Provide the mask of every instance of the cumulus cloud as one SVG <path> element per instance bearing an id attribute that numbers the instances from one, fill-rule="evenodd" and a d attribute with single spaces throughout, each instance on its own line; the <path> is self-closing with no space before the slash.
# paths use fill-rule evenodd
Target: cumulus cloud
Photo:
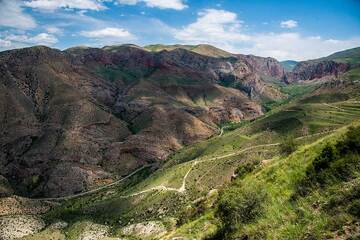
<path id="1" fill-rule="evenodd" d="M 0 26 L 16 28 L 21 29 L 31 29 L 36 27 L 37 26 L 36 22 L 32 16 L 25 13 L 21 7 L 21 2 L 17 0 L 0 0 Z"/>
<path id="2" fill-rule="evenodd" d="M 141 2 L 143 2 L 146 6 L 155 8 L 166 9 L 182 10 L 188 7 L 184 2 L 183 0 L 118 0 L 116 1 L 120 4 L 129 5 L 135 5 Z"/>
<path id="3" fill-rule="evenodd" d="M 48 33 L 58 35 L 62 35 L 63 33 L 63 29 L 60 28 L 55 26 L 49 26 L 45 28 Z"/>
<path id="4" fill-rule="evenodd" d="M 207 43 L 231 52 L 236 53 L 253 54 L 261 56 L 270 56 L 282 60 L 290 59 L 295 60 L 303 60 L 312 59 L 328 55 L 334 52 L 350 48 L 356 47 L 360 45 L 360 38 L 339 40 L 341 39 L 325 39 L 319 36 L 303 36 L 302 34 L 294 32 L 290 33 L 274 33 L 270 32 L 260 33 L 245 33 L 242 27 L 242 22 L 235 13 L 229 11 L 212 9 L 208 9 L 198 13 L 198 17 L 195 22 L 189 24 L 181 28 L 172 30 L 173 37 L 185 44 L 196 44 Z M 284 21 L 287 27 L 293 27 L 298 23 L 290 21 Z"/>
<path id="5" fill-rule="evenodd" d="M 239 51 L 245 53 L 263 56 L 271 56 L 281 60 L 291 59 L 296 60 L 305 60 L 317 58 L 329 55 L 332 53 L 350 48 L 357 47 L 360 45 L 360 38 L 349 39 L 345 40 L 325 39 L 319 36 L 303 36 L 298 33 L 267 33 L 265 34 L 260 34 L 252 36 L 252 46 L 248 48 L 238 48 Z"/>
<path id="6" fill-rule="evenodd" d="M 51 11 L 62 8 L 69 9 L 91 10 L 102 10 L 106 8 L 102 3 L 102 1 L 96 0 L 28 0 L 24 2 L 25 7 L 26 6 L 32 8 Z"/>
<path id="7" fill-rule="evenodd" d="M 282 20 L 280 24 L 281 28 L 285 28 L 289 29 L 294 28 L 298 26 L 298 22 L 294 20 L 290 20 L 292 19 L 284 21 L 283 22 Z"/>
<path id="8" fill-rule="evenodd" d="M 58 39 L 54 36 L 50 34 L 46 33 L 40 33 L 36 35 L 20 34 L 11 34 L 4 33 L 0 34 L 0 49 L 3 50 L 9 49 L 26 47 L 36 45 L 42 45 L 51 46 L 57 43 Z"/>
<path id="9" fill-rule="evenodd" d="M 174 37 L 180 41 L 194 44 L 199 43 L 205 43 L 223 46 L 230 45 L 233 43 L 240 41 L 247 41 L 251 38 L 249 36 L 241 32 L 241 21 L 237 17 L 235 13 L 223 10 L 211 9 L 206 9 L 206 10 L 199 12 L 197 20 L 195 22 L 174 31 Z"/>
<path id="10" fill-rule="evenodd" d="M 125 39 L 129 39 L 133 38 L 133 35 L 128 31 L 124 29 L 120 28 L 119 28 L 108 27 L 103 29 L 90 31 L 83 31 L 79 34 L 81 35 L 90 38 L 100 39 L 101 38 L 110 38 Z"/>

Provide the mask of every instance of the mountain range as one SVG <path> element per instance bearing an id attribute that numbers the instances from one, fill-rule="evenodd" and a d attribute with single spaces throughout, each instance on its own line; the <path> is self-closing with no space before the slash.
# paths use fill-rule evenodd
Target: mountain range
<path id="1" fill-rule="evenodd" d="M 346 207 L 331 197 L 337 194 L 345 199 L 350 193 L 349 206 L 358 207 L 359 171 L 358 138 L 345 131 L 357 131 L 360 114 L 360 48 L 351 49 L 313 60 L 280 62 L 273 58 L 230 53 L 209 45 L 151 45 L 143 47 L 129 44 L 99 48 L 73 47 L 62 51 L 42 46 L 0 52 L 0 195 L 1 199 L 0 224 L 4 230 L 14 223 L 9 216 L 24 217 L 18 221 L 36 225 L 26 232 L 35 234 L 33 239 L 45 239 L 52 234 L 55 239 L 80 239 L 81 231 L 96 231 L 100 237 L 122 236 L 126 239 L 285 239 L 293 234 L 304 239 L 323 239 L 325 235 L 348 237 L 359 230 L 358 212 L 345 214 L 341 227 L 327 224 L 338 219 L 334 217 L 336 211 L 343 213 Z M 337 208 L 331 214 L 315 207 L 320 215 L 311 223 L 311 203 L 326 201 L 315 194 L 326 193 Z M 350 168 L 339 169 L 330 164 L 316 165 L 323 153 L 324 141 L 338 153 L 330 160 Z M 292 225 L 280 224 L 288 214 L 303 227 L 292 230 Z M 281 194 L 282 203 L 289 207 L 279 211 L 281 202 L 269 203 L 276 200 L 276 194 Z M 0 231 L 0 239 L 13 239 L 11 234 Z M 356 189 L 349 193 L 337 193 L 345 186 Z M 279 219 L 267 217 L 272 211 L 279 212 Z M 259 192 L 254 192 L 246 185 L 258 186 Z M 254 197 L 252 199 L 236 198 L 237 195 Z M 316 185 L 308 187 L 309 178 Z M 294 200 L 298 210 L 291 209 Z M 41 215 L 40 219 L 33 220 L 34 215 Z M 314 171 L 310 169 L 313 160 L 315 165 Z M 336 182 L 328 183 L 328 176 Z M 240 215 L 232 215 L 236 208 Z M 241 156 L 249 150 L 249 156 Z M 342 181 L 340 175 L 347 175 Z"/>

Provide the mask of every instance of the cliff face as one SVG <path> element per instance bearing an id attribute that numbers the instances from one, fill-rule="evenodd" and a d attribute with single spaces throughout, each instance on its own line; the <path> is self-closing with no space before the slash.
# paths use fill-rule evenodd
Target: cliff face
<path id="1" fill-rule="evenodd" d="M 325 60 L 323 61 L 307 61 L 298 63 L 291 72 L 288 72 L 285 74 L 284 81 L 288 83 L 296 81 L 304 81 L 325 78 L 337 78 L 341 74 L 349 70 L 350 69 L 350 65 L 346 63 L 343 63 L 330 60 Z"/>
<path id="2" fill-rule="evenodd" d="M 260 75 L 278 76 L 279 72 L 273 65 L 273 60 L 259 61 L 239 57 L 217 58 L 202 55 L 182 49 L 170 51 L 150 52 L 135 46 L 121 46 L 101 49 L 85 48 L 75 48 L 63 51 L 42 47 L 37 47 L 8 51 L 0 53 L 0 175 L 6 177 L 18 193 L 33 196 L 62 196 L 82 191 L 129 173 L 147 163 L 161 164 L 169 155 L 183 146 L 218 133 L 217 124 L 226 121 L 237 121 L 254 118 L 262 114 L 262 109 L 256 99 L 262 97 L 277 97 L 261 79 Z"/>
<path id="3" fill-rule="evenodd" d="M 282 78 L 284 74 L 284 70 L 281 64 L 275 59 L 270 57 L 266 58 L 250 55 L 237 55 L 239 59 L 240 59 L 246 62 L 251 67 L 253 71 L 259 74 L 264 76 L 268 76 L 276 78 Z"/>

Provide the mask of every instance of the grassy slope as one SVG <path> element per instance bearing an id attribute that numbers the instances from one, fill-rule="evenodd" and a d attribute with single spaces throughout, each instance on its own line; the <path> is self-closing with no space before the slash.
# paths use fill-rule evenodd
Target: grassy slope
<path id="1" fill-rule="evenodd" d="M 290 181 L 285 168 L 297 156 L 304 156 L 305 149 L 313 149 L 312 143 L 326 135 L 329 131 L 351 123 L 353 121 L 360 118 L 360 106 L 359 97 L 351 92 L 352 86 L 348 92 L 343 88 L 341 92 L 347 96 L 346 98 L 332 91 L 311 95 L 300 101 L 294 100 L 283 106 L 278 107 L 256 121 L 245 123 L 237 129 L 227 132 L 223 136 L 213 138 L 187 147 L 171 157 L 167 164 L 160 170 L 143 181 L 130 181 L 126 186 L 110 189 L 87 197 L 72 200 L 55 209 L 47 215 L 47 220 L 51 222 L 61 218 L 71 223 L 85 219 L 97 222 L 110 224 L 116 229 L 124 224 L 154 219 L 166 219 L 169 215 L 179 219 L 183 218 L 184 212 L 188 205 L 193 211 L 185 222 L 172 232 L 169 236 L 179 236 L 195 234 L 196 230 L 202 229 L 197 236 L 199 240 L 209 233 L 211 235 L 219 229 L 219 221 L 212 212 L 198 213 L 198 207 L 193 201 L 203 197 L 212 189 L 220 188 L 231 180 L 231 176 L 238 167 L 248 163 L 254 163 L 258 166 L 256 175 L 251 175 L 244 179 L 248 184 L 264 174 L 279 171 L 279 183 Z M 284 158 L 281 154 L 280 146 L 266 147 L 261 147 L 245 152 L 240 151 L 252 146 L 280 142 L 288 135 L 298 137 L 295 143 L 302 146 L 294 157 Z M 180 187 L 184 174 L 190 169 L 194 160 L 200 161 L 192 170 L 187 179 L 186 194 L 174 192 L 153 191 L 129 198 L 123 198 L 122 196 L 151 188 L 160 185 L 176 188 Z M 280 207 L 284 200 L 274 198 L 269 206 L 275 206 L 268 209 L 269 213 L 279 217 L 277 224 L 279 228 L 286 225 L 281 225 L 282 217 L 287 211 L 276 214 L 276 206 Z M 275 196 L 286 194 L 288 190 L 286 186 L 281 191 L 269 181 L 269 190 L 273 191 Z M 296 171 L 299 175 L 306 165 L 300 164 L 301 159 L 293 166 L 301 165 Z M 213 157 L 229 154 L 239 152 L 239 153 L 231 156 L 217 159 Z M 277 178 L 278 174 L 263 179 L 259 182 L 271 179 Z M 307 134 L 318 134 L 311 137 L 300 137 Z M 329 96 L 334 99 L 331 103 L 327 103 Z M 284 232 L 280 231 L 279 234 L 289 233 L 289 229 Z M 270 165 L 258 164 L 270 162 Z M 275 220 L 270 218 L 263 222 Z M 303 231 L 298 227 L 295 231 Z M 259 229 L 254 226 L 254 231 Z M 309 157 L 305 161 L 311 161 Z M 252 229 L 250 224 L 248 231 Z M 318 146 L 321 142 L 314 145 Z"/>
<path id="2" fill-rule="evenodd" d="M 360 62 L 360 47 L 356 47 L 358 48 L 354 48 L 339 52 L 329 55 L 328 57 L 322 58 L 321 59 L 338 61 L 339 62 L 349 63 L 352 66 L 358 65 Z"/>
<path id="3" fill-rule="evenodd" d="M 185 49 L 203 55 L 213 57 L 219 57 L 219 58 L 232 56 L 232 54 L 230 53 L 210 45 L 203 44 L 197 45 L 167 45 L 157 44 L 155 45 L 150 45 L 143 47 L 146 49 L 150 51 L 156 52 L 165 50 L 170 51 L 179 48 Z"/>
<path id="4" fill-rule="evenodd" d="M 252 186 L 253 191 L 259 192 L 263 191 L 266 192 L 266 197 L 262 204 L 264 209 L 258 218 L 248 223 L 239 224 L 232 235 L 227 238 L 246 236 L 250 236 L 250 239 L 304 239 L 308 237 L 312 239 L 322 239 L 328 237 L 334 237 L 334 234 L 346 234 L 341 232 L 343 226 L 354 227 L 356 218 L 345 211 L 339 213 L 343 216 L 334 216 L 323 211 L 324 205 L 333 198 L 335 193 L 350 192 L 354 188 L 359 188 L 360 172 L 355 173 L 359 176 L 355 180 L 348 182 L 340 182 L 327 188 L 314 190 L 308 196 L 292 200 L 298 182 L 303 178 L 308 167 L 319 154 L 325 145 L 332 144 L 342 138 L 346 129 L 344 127 L 335 133 L 319 140 L 313 143 L 299 148 L 296 152 L 285 158 L 274 158 L 267 166 L 249 174 L 243 179 L 237 181 L 228 189 L 235 188 L 246 188 L 245 186 Z M 335 221 L 342 221 L 335 223 L 339 225 L 334 227 Z M 230 190 L 224 189 L 225 194 Z M 341 230 L 337 233 L 333 230 Z"/>

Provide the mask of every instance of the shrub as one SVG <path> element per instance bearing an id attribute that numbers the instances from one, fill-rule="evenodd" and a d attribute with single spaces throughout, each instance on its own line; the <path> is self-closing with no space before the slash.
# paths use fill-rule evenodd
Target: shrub
<path id="1" fill-rule="evenodd" d="M 288 136 L 284 138 L 283 139 L 280 145 L 280 152 L 284 155 L 288 155 L 296 151 L 297 146 L 294 140 L 294 137 L 292 136 Z"/>
<path id="2" fill-rule="evenodd" d="M 357 199 L 352 202 L 351 203 L 349 207 L 347 212 L 352 215 L 358 218 L 360 218 L 360 199 Z"/>
<path id="3" fill-rule="evenodd" d="M 254 160 L 256 161 L 248 161 L 242 164 L 236 169 L 234 173 L 236 174 L 237 178 L 241 178 L 245 176 L 247 174 L 251 172 L 258 166 L 260 162 L 259 160 Z"/>
<path id="4" fill-rule="evenodd" d="M 217 214 L 220 218 L 224 224 L 225 228 L 230 230 L 242 223 L 243 224 L 249 223 L 256 219 L 260 215 L 262 211 L 262 204 L 265 198 L 265 193 L 258 188 L 242 187 L 236 186 L 232 186 L 224 190 L 220 197 L 218 204 L 217 210 Z"/>
<path id="5" fill-rule="evenodd" d="M 329 144 L 323 148 L 321 152 L 308 167 L 306 170 L 306 174 L 304 178 L 298 182 L 297 187 L 296 195 L 304 196 L 309 193 L 313 189 L 317 187 L 322 188 L 340 181 L 347 181 L 353 179 L 358 171 L 360 171 L 360 157 L 359 153 L 360 149 L 360 127 L 355 128 L 351 127 L 348 131 L 343 140 L 338 142 L 335 144 Z"/>

